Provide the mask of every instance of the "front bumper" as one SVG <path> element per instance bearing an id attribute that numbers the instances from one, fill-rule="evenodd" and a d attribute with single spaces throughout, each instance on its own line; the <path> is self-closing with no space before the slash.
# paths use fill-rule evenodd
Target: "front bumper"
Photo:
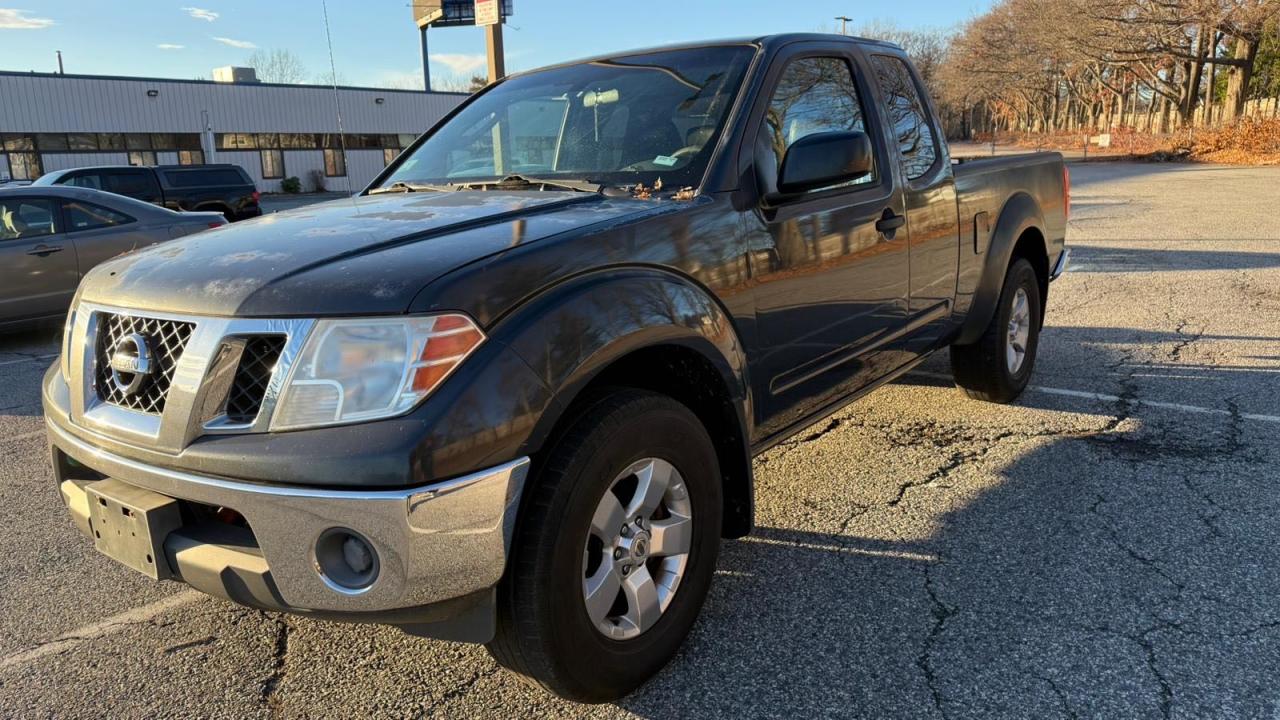
<path id="1" fill-rule="evenodd" d="M 243 516 L 248 528 L 209 521 L 178 528 L 163 540 L 171 574 L 206 593 L 259 608 L 403 625 L 437 622 L 485 603 L 504 571 L 516 512 L 530 462 L 525 457 L 470 475 L 417 488 L 364 491 L 275 486 L 226 479 L 155 466 L 104 450 L 51 416 L 46 418 L 55 472 L 64 500 L 81 531 L 90 535 L 88 485 L 106 477 L 171 498 L 215 508 L 229 508 Z M 377 580 L 361 590 L 347 590 L 328 580 L 318 569 L 315 546 L 322 533 L 333 528 L 353 529 L 373 545 L 380 562 Z"/>

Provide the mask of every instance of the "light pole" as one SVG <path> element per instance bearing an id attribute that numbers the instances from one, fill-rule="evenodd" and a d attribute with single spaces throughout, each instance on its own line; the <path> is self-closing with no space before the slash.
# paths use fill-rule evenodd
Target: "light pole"
<path id="1" fill-rule="evenodd" d="M 853 19 L 846 16 L 838 16 L 833 18 L 841 22 L 841 28 L 840 35 L 847 35 L 847 23 Z"/>

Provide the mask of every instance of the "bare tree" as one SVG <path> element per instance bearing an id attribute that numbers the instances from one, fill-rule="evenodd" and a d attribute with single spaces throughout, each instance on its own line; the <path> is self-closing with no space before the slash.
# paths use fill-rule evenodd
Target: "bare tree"
<path id="1" fill-rule="evenodd" d="M 255 69 L 258 79 L 263 82 L 287 84 L 303 84 L 310 75 L 306 69 L 299 57 L 291 51 L 286 49 L 273 49 L 271 50 L 257 50 L 246 59 L 245 64 Z"/>

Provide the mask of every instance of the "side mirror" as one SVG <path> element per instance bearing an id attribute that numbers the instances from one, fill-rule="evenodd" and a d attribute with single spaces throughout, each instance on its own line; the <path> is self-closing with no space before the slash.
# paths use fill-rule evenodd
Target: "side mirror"
<path id="1" fill-rule="evenodd" d="M 868 134 L 856 131 L 835 131 L 810 134 L 799 139 L 788 148 L 779 171 L 777 194 L 772 192 L 767 200 L 772 203 L 790 198 L 811 190 L 855 180 L 865 176 L 871 172 L 873 167 L 873 152 Z"/>

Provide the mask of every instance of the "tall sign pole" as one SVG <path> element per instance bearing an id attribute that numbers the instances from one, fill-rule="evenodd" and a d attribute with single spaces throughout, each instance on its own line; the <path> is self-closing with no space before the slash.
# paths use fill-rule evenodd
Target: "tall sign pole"
<path id="1" fill-rule="evenodd" d="M 428 46 L 428 34 L 429 25 L 423 25 L 420 27 L 421 39 L 421 47 L 422 63 L 424 83 L 424 89 L 427 93 L 431 91 L 431 83 Z"/>
<path id="2" fill-rule="evenodd" d="M 488 81 L 493 83 L 505 76 L 505 60 L 504 56 L 500 0 L 475 0 L 475 21 L 477 25 L 485 27 L 487 49 Z"/>

